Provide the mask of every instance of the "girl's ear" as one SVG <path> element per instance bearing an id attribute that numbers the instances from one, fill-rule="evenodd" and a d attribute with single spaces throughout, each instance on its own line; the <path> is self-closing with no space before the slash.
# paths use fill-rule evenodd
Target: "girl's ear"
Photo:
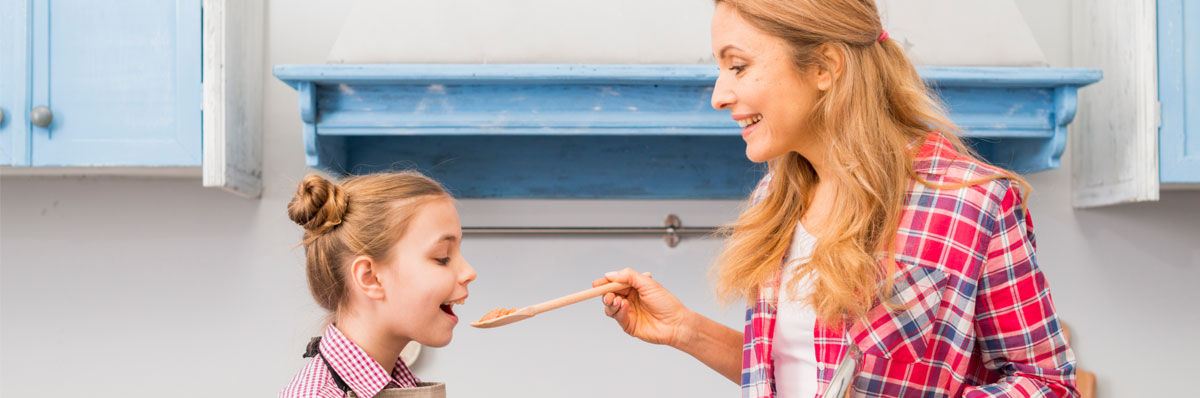
<path id="1" fill-rule="evenodd" d="M 376 263 L 369 257 L 361 255 L 354 258 L 351 264 L 352 287 L 361 292 L 368 298 L 376 300 L 382 300 L 386 296 L 380 279 L 379 268 L 380 264 Z"/>

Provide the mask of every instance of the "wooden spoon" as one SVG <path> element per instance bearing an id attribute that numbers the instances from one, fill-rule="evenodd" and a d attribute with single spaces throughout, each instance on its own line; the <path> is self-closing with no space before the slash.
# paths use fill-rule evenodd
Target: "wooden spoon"
<path id="1" fill-rule="evenodd" d="M 627 284 L 612 282 L 607 284 L 589 289 L 519 309 L 507 315 L 486 320 L 482 320 L 471 323 L 471 326 L 479 328 L 491 328 L 506 325 L 532 317 L 538 314 L 580 302 L 595 297 L 629 288 Z M 649 272 L 643 274 L 649 276 Z"/>

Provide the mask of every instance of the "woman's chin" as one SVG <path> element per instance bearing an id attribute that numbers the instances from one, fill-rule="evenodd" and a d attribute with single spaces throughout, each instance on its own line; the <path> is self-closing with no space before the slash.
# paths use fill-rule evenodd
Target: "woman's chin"
<path id="1" fill-rule="evenodd" d="M 761 163 L 770 160 L 770 158 L 764 151 L 760 151 L 750 146 L 748 146 L 745 153 L 747 158 L 752 162 L 757 163 Z"/>

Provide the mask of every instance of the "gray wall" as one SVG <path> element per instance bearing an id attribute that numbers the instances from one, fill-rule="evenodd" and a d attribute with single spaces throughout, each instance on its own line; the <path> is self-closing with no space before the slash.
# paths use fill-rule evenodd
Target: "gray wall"
<path id="1" fill-rule="evenodd" d="M 247 200 L 199 186 L 199 180 L 96 177 L 0 177 L 0 396 L 107 396 L 175 394 L 185 396 L 269 396 L 277 393 L 301 366 L 302 345 L 320 330 L 322 314 L 308 295 L 302 275 L 302 253 L 294 247 L 301 231 L 283 213 L 298 180 L 305 174 L 295 93 L 271 76 L 265 86 L 264 193 L 262 200 Z M 1161 202 L 1091 210 L 1071 209 L 1068 160 L 1062 169 L 1029 176 L 1035 190 L 1030 202 L 1039 240 L 1039 262 L 1048 276 L 1060 314 L 1073 326 L 1080 365 L 1098 374 L 1101 397 L 1186 396 L 1195 392 L 1182 381 L 1194 376 L 1200 345 L 1193 337 L 1200 328 L 1200 313 L 1191 304 L 1200 301 L 1200 211 L 1200 192 L 1166 192 Z M 570 307 L 509 327 L 483 331 L 461 325 L 448 348 L 424 350 L 415 370 L 425 379 L 448 381 L 453 396 L 736 396 L 738 388 L 680 352 L 639 343 L 623 335 L 594 302 Z M 460 317 L 473 320 L 492 307 L 522 305 L 585 287 L 603 272 L 628 266 L 652 272 L 692 308 L 737 327 L 741 308 L 722 309 L 712 299 L 704 275 L 719 242 L 691 239 L 671 250 L 654 238 L 470 238 L 464 243 L 465 254 L 480 274 Z M 733 219 L 739 203 L 702 201 L 464 201 L 459 208 L 467 225 L 654 225 L 672 211 L 690 225 L 712 225 Z M 307 0 L 267 4 L 267 64 L 323 62 L 348 11 L 346 3 Z M 1052 66 L 1070 66 L 1068 2 L 1021 0 L 1020 5 Z M 1075 131 L 1071 139 L 1088 139 L 1087 132 Z"/>

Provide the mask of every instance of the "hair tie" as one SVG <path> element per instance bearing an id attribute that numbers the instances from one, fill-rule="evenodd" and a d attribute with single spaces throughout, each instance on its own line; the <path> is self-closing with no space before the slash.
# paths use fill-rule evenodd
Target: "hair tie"
<path id="1" fill-rule="evenodd" d="M 888 32 L 884 29 L 881 29 L 881 33 L 878 39 L 878 42 L 882 43 L 883 42 L 889 38 Z"/>

